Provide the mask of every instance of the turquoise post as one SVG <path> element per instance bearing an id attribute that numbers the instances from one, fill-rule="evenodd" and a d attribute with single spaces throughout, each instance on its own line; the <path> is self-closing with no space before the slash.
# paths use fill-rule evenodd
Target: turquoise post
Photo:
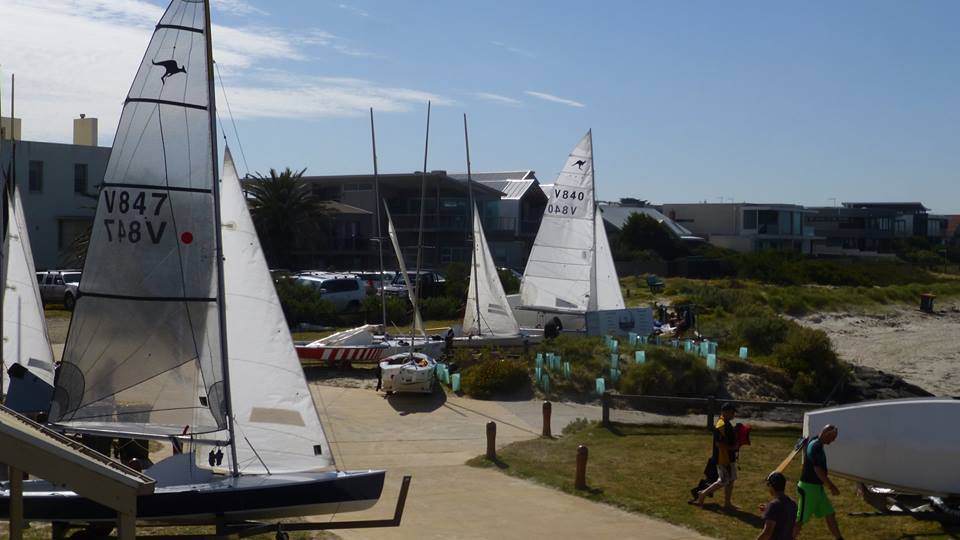
<path id="1" fill-rule="evenodd" d="M 643 364 L 646 362 L 645 351 L 636 351 L 635 354 L 635 363 L 638 364 Z"/>
<path id="2" fill-rule="evenodd" d="M 717 362 L 716 355 L 714 354 L 708 354 L 706 360 L 707 367 L 711 369 L 716 369 Z"/>
<path id="3" fill-rule="evenodd" d="M 746 360 L 748 357 L 748 348 L 746 347 L 740 347 L 739 351 L 739 355 L 740 359 L 742 359 Z"/>

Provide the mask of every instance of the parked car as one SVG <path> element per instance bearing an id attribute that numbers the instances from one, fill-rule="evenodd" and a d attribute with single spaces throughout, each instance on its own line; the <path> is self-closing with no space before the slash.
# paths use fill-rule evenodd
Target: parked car
<path id="1" fill-rule="evenodd" d="M 51 270 L 36 272 L 42 301 L 44 305 L 51 304 L 63 304 L 65 309 L 72 311 L 79 296 L 79 284 L 82 273 L 78 270 Z"/>
<path id="2" fill-rule="evenodd" d="M 444 277 L 440 273 L 433 271 L 425 270 L 420 272 L 420 287 L 421 291 L 420 298 L 426 298 L 444 295 L 446 282 Z M 400 272 L 397 272 L 390 284 L 385 287 L 384 291 L 386 295 L 396 296 L 406 298 L 407 292 L 403 276 Z M 415 290 L 416 284 L 416 272 L 410 272 L 408 273 L 411 284 Z"/>
<path id="3" fill-rule="evenodd" d="M 379 294 L 380 289 L 392 281 L 394 273 L 392 272 L 380 272 L 375 270 L 373 271 L 357 271 L 345 272 L 348 274 L 354 275 L 365 282 L 367 295 L 374 295 Z"/>
<path id="4" fill-rule="evenodd" d="M 299 283 L 311 287 L 318 291 L 323 299 L 332 302 L 338 310 L 358 310 L 366 293 L 364 283 L 356 276 L 345 274 L 317 273 L 301 273 L 293 278 Z"/>

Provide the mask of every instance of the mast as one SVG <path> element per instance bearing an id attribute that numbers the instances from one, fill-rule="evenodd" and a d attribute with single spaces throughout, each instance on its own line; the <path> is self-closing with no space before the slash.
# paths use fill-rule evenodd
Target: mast
<path id="1" fill-rule="evenodd" d="M 421 191 L 419 209 L 420 210 L 417 252 L 414 305 L 414 312 L 417 313 L 419 309 L 419 299 L 421 294 L 420 287 L 421 278 L 420 280 L 423 241 L 425 206 L 426 176 L 428 152 L 430 120 L 431 102 L 428 100 L 425 144 L 423 169 L 421 175 Z M 412 331 L 411 333 L 410 347 L 411 355 L 414 351 L 414 336 Z M 420 330 L 425 334 L 425 327 Z"/>
<path id="2" fill-rule="evenodd" d="M 380 296 L 382 312 L 382 322 L 384 335 L 387 331 L 387 317 L 386 312 L 385 287 L 383 282 L 384 268 L 382 244 L 383 240 L 381 225 L 380 198 L 378 168 L 376 146 L 373 108 L 370 107 L 370 120 L 372 144 L 373 165 L 374 173 L 374 182 L 376 217 L 376 225 L 380 275 L 378 280 L 380 284 Z"/>
<path id="3" fill-rule="evenodd" d="M 477 329 L 478 335 L 482 335 L 479 292 L 479 274 L 478 239 L 475 229 L 473 232 L 473 249 L 472 264 L 476 313 Z M 471 218 L 471 228 L 475 224 L 477 217 L 472 188 L 472 175 L 467 124 L 467 117 L 464 112 L 464 130 L 468 178 L 467 183 Z"/>
<path id="4" fill-rule="evenodd" d="M 590 152 L 590 179 L 593 203 L 592 224 L 593 234 L 591 278 L 590 289 L 591 297 L 588 302 L 588 312 L 591 305 L 597 310 L 598 308 L 597 261 L 597 255 L 596 222 L 598 209 L 596 191 L 595 179 L 594 158 L 592 140 L 592 128 L 588 130 L 588 136 Z"/>
<path id="5" fill-rule="evenodd" d="M 229 434 L 229 442 L 231 454 L 232 476 L 239 476 L 230 385 L 225 304 L 224 294 L 225 290 L 224 284 L 223 249 L 220 208 L 220 181 L 218 171 L 218 153 L 216 135 L 216 120 L 214 74 L 214 63 L 212 53 L 212 31 L 210 15 L 210 0 L 204 0 L 206 50 L 207 58 L 208 91 L 212 177 L 213 181 L 212 190 L 214 205 L 215 246 L 216 260 L 218 317 L 224 390 L 225 417 Z"/>

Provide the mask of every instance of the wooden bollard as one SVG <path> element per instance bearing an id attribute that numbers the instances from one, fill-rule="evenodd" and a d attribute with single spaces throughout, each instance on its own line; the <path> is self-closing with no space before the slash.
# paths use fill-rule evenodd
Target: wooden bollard
<path id="1" fill-rule="evenodd" d="M 609 391 L 605 391 L 601 396 L 602 412 L 602 421 L 601 423 L 603 427 L 610 427 L 610 414 L 611 396 Z"/>
<path id="2" fill-rule="evenodd" d="M 551 423 L 552 405 L 550 401 L 544 401 L 542 408 L 543 421 L 542 434 L 543 437 L 552 438 Z"/>
<path id="3" fill-rule="evenodd" d="M 586 489 L 587 486 L 586 481 L 586 469 L 588 457 L 588 448 L 584 445 L 579 445 L 577 452 L 576 469 L 575 488 L 579 490 Z"/>
<path id="4" fill-rule="evenodd" d="M 486 424 L 487 447 L 486 454 L 486 458 L 492 461 L 496 461 L 496 422 L 491 421 Z"/>

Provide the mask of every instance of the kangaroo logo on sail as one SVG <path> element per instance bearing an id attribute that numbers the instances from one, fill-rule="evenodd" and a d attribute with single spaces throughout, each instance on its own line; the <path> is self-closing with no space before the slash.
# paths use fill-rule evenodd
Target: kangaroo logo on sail
<path id="1" fill-rule="evenodd" d="M 583 201 L 587 199 L 586 193 L 581 190 L 568 190 L 553 188 L 553 201 L 547 205 L 546 212 L 547 214 L 576 217 L 580 211 L 579 215 L 584 215 L 584 211 L 579 207 L 583 206 Z"/>
<path id="2" fill-rule="evenodd" d="M 185 67 L 180 65 L 174 60 L 165 60 L 160 62 L 154 61 L 150 62 L 155 66 L 163 67 L 165 69 L 165 73 L 161 77 L 162 82 L 164 85 L 167 78 L 178 73 L 187 73 Z"/>
<path id="3" fill-rule="evenodd" d="M 154 244 L 159 244 L 163 238 L 168 223 L 164 220 L 154 220 L 150 218 L 159 216 L 162 208 L 167 201 L 168 193 L 148 193 L 144 191 L 131 191 L 124 189 L 103 189 L 104 207 L 108 215 L 115 216 L 103 219 L 108 243 L 125 243 L 136 244 L 142 241 L 149 241 Z"/>

